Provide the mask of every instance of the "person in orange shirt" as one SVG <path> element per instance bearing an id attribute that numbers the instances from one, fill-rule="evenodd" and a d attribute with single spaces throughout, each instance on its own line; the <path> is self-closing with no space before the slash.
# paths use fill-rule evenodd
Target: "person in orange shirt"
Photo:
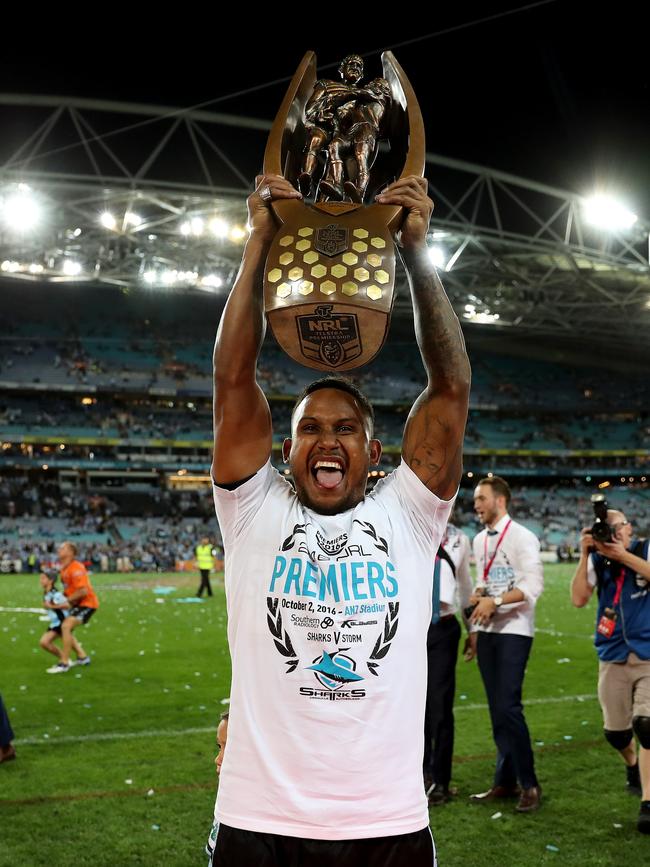
<path id="1" fill-rule="evenodd" d="M 72 649 L 74 629 L 81 624 L 86 624 L 94 614 L 100 603 L 90 583 L 87 571 L 83 563 L 76 559 L 78 549 L 74 543 L 67 541 L 60 545 L 58 553 L 61 566 L 60 574 L 64 587 L 64 593 L 70 605 L 70 609 L 65 619 L 61 625 L 61 631 L 63 642 L 60 662 L 48 669 L 48 673 L 54 674 L 67 672 L 70 667 L 70 653 Z M 86 656 L 77 660 L 77 665 L 90 665 L 90 657 Z"/>

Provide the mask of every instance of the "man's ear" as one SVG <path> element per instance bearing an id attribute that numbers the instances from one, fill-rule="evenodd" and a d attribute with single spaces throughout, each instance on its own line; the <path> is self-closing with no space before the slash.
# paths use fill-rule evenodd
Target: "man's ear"
<path id="1" fill-rule="evenodd" d="M 284 462 L 288 463 L 289 459 L 289 455 L 292 443 L 292 438 L 285 438 L 283 442 L 282 451 L 282 457 Z"/>
<path id="2" fill-rule="evenodd" d="M 374 466 L 378 465 L 380 461 L 382 452 L 382 447 L 381 442 L 377 439 L 371 439 L 369 443 L 370 464 Z"/>

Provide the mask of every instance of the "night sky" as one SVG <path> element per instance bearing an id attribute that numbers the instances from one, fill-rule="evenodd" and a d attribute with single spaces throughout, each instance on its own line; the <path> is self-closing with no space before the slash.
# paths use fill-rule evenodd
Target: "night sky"
<path id="1" fill-rule="evenodd" d="M 70 21 L 50 32 L 29 30 L 27 22 L 15 22 L 12 32 L 20 35 L 3 45 L 0 91 L 57 94 L 183 106 L 213 101 L 206 109 L 273 119 L 288 82 L 259 89 L 266 81 L 291 77 L 306 49 L 316 50 L 320 69 L 351 52 L 367 54 L 366 67 L 369 77 L 380 74 L 379 51 L 391 47 L 415 87 L 426 122 L 428 151 L 498 169 L 580 193 L 590 193 L 596 184 L 621 197 L 640 216 L 650 220 L 650 69 L 642 4 L 625 1 L 606 5 L 563 0 L 530 4 L 487 0 L 480 2 L 414 6 L 395 4 L 393 16 L 371 20 L 371 4 L 319 5 L 319 15 L 305 13 L 306 6 L 269 6 L 262 17 L 247 6 L 206 12 L 195 6 L 150 9 L 148 20 L 135 17 L 131 7 L 110 7 L 83 19 L 70 8 Z M 253 88 L 252 93 L 222 99 L 234 93 Z M 333 68 L 322 71 L 326 78 L 336 74 Z"/>

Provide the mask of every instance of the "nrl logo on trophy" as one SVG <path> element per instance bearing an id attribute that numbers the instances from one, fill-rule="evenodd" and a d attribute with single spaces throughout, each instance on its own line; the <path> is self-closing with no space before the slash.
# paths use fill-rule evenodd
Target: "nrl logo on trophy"
<path id="1" fill-rule="evenodd" d="M 303 193 L 303 200 L 278 200 L 271 203 L 279 227 L 267 258 L 264 280 L 266 314 L 277 341 L 291 358 L 307 366 L 327 371 L 352 369 L 370 362 L 380 350 L 387 335 L 394 298 L 396 253 L 393 237 L 401 226 L 402 207 L 374 203 L 374 196 L 388 184 L 406 175 L 423 174 L 425 162 L 424 128 L 421 114 L 412 86 L 391 52 L 382 54 L 383 75 L 364 83 L 364 62 L 358 55 L 348 55 L 339 66 L 339 79 L 317 79 L 315 54 L 307 52 L 292 80 L 269 135 L 264 160 L 263 173 L 283 175 Z"/>
<path id="2" fill-rule="evenodd" d="M 311 315 L 300 315 L 296 316 L 301 351 L 304 358 L 313 362 L 319 366 L 327 365 L 326 369 L 340 368 L 343 363 L 350 363 L 362 355 L 362 349 L 357 316 L 352 313 L 345 314 L 333 313 L 333 304 L 318 305 Z"/>
<path id="3" fill-rule="evenodd" d="M 315 234 L 314 249 L 319 252 L 329 257 L 333 257 L 344 252 L 348 247 L 348 229 L 335 224 L 331 224 L 323 228 L 317 229 Z"/>

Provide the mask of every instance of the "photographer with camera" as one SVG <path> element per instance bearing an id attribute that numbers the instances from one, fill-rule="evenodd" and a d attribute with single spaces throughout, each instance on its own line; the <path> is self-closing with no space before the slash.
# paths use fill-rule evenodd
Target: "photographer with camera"
<path id="1" fill-rule="evenodd" d="M 637 827 L 641 833 L 650 833 L 650 592 L 649 540 L 633 540 L 632 526 L 621 511 L 608 509 L 604 495 L 593 495 L 592 500 L 596 518 L 593 527 L 582 529 L 580 558 L 571 586 L 571 602 L 577 607 L 586 606 L 596 588 L 598 600 L 595 637 L 595 644 L 599 659 L 598 693 L 604 720 L 604 733 L 607 740 L 621 755 L 626 765 L 628 790 L 642 797 Z M 634 733 L 639 741 L 638 759 Z"/>

